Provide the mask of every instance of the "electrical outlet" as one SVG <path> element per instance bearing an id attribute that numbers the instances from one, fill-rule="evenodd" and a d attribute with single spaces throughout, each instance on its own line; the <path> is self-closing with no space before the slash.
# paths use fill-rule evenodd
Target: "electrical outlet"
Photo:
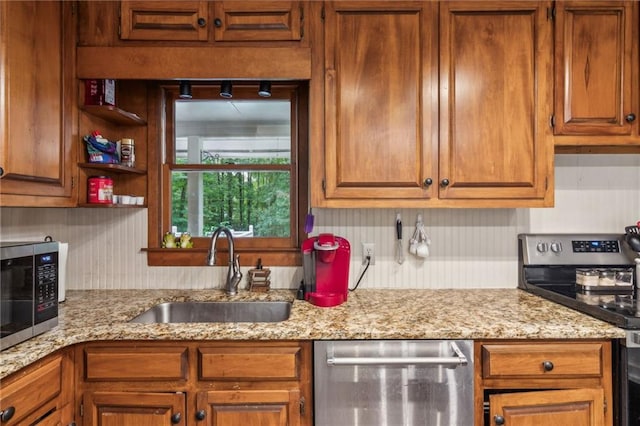
<path id="1" fill-rule="evenodd" d="M 367 264 L 367 257 L 370 257 L 369 264 L 374 266 L 375 262 L 375 244 L 373 243 L 364 243 L 363 241 L 362 246 L 362 264 L 365 265 Z"/>

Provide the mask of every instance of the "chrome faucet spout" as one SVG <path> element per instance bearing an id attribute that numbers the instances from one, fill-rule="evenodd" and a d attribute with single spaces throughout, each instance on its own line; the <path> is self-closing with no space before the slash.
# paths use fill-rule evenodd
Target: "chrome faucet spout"
<path id="1" fill-rule="evenodd" d="M 228 241 L 229 253 L 229 264 L 225 286 L 226 292 L 230 295 L 235 295 L 243 275 L 240 271 L 239 259 L 239 255 L 235 255 L 234 250 L 234 241 L 231 231 L 227 228 L 222 226 L 215 229 L 211 237 L 211 241 L 207 261 L 207 265 L 211 266 L 215 266 L 216 262 L 215 258 L 216 254 L 216 246 L 218 238 L 221 233 L 224 233 Z"/>

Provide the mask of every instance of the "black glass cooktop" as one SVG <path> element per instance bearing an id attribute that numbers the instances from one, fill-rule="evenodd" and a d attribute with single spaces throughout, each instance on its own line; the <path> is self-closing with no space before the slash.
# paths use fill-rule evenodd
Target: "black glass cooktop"
<path id="1" fill-rule="evenodd" d="M 587 314 L 625 329 L 640 329 L 640 304 L 635 295 L 629 292 L 619 293 L 595 292 L 586 292 L 578 291 L 575 283 L 529 283 L 524 284 L 521 288 L 545 298 Z"/>

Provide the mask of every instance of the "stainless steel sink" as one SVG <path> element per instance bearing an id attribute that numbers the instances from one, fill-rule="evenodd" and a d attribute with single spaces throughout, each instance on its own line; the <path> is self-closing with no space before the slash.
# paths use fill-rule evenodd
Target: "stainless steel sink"
<path id="1" fill-rule="evenodd" d="M 281 301 L 250 301 L 246 302 L 169 302 L 160 304 L 153 307 L 134 318 L 129 322 L 140 323 L 207 323 L 216 322 L 220 323 L 237 322 L 279 322 L 288 319 L 291 311 L 291 302 Z"/>

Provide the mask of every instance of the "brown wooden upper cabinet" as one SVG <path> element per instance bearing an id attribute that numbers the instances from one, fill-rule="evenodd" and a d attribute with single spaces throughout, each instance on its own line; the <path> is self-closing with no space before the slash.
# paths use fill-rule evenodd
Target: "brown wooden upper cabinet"
<path id="1" fill-rule="evenodd" d="M 75 205 L 77 196 L 75 166 L 76 142 L 72 137 L 77 121 L 72 113 L 72 104 L 75 100 L 74 72 L 75 68 L 75 22 L 71 2 L 55 1 L 46 2 L 34 1 L 0 2 L 0 43 L 2 50 L 0 57 L 0 79 L 3 85 L 0 102 L 0 206 L 66 207 Z"/>
<path id="2" fill-rule="evenodd" d="M 312 146 L 312 158 L 324 158 L 324 162 L 312 161 L 312 205 L 326 207 L 505 207 L 548 206 L 553 204 L 553 143 L 549 121 L 553 96 L 552 53 L 553 22 L 548 17 L 552 2 L 340 2 L 326 3 L 324 29 L 324 147 Z"/>
<path id="3" fill-rule="evenodd" d="M 431 130 L 437 127 L 437 105 L 433 96 L 437 91 L 437 59 L 436 52 L 437 4 L 430 2 L 380 2 L 339 1 L 326 4 L 324 33 L 325 41 L 325 149 L 325 194 L 327 200 L 347 200 L 370 199 L 376 204 L 395 199 L 424 199 L 433 196 L 432 190 L 423 187 L 423 178 L 435 175 L 435 162 L 437 147 L 431 143 L 435 135 Z M 315 197 L 317 205 L 323 205 L 323 197 Z"/>
<path id="4" fill-rule="evenodd" d="M 638 60 L 638 3 L 633 1 L 560 1 L 556 3 L 555 20 L 555 78 L 556 82 L 554 128 L 557 145 L 625 144 L 640 143 L 638 121 L 639 107 Z"/>
<path id="5" fill-rule="evenodd" d="M 120 4 L 120 15 L 121 19 L 120 32 L 121 39 L 127 40 L 190 41 L 208 41 L 208 1 L 129 1 L 123 0 Z"/>
<path id="6" fill-rule="evenodd" d="M 124 1 L 120 3 L 121 28 L 120 39 L 125 40 L 176 41 L 209 41 L 211 28 L 214 42 L 229 41 L 296 41 L 301 39 L 303 34 L 302 25 L 304 14 L 300 2 L 272 1 L 170 1 Z"/>
<path id="7" fill-rule="evenodd" d="M 304 17 L 302 5 L 298 2 L 275 1 L 271 2 L 261 1 L 216 1 L 214 5 L 214 16 L 213 20 L 215 41 L 296 41 L 302 39 L 302 24 Z"/>

